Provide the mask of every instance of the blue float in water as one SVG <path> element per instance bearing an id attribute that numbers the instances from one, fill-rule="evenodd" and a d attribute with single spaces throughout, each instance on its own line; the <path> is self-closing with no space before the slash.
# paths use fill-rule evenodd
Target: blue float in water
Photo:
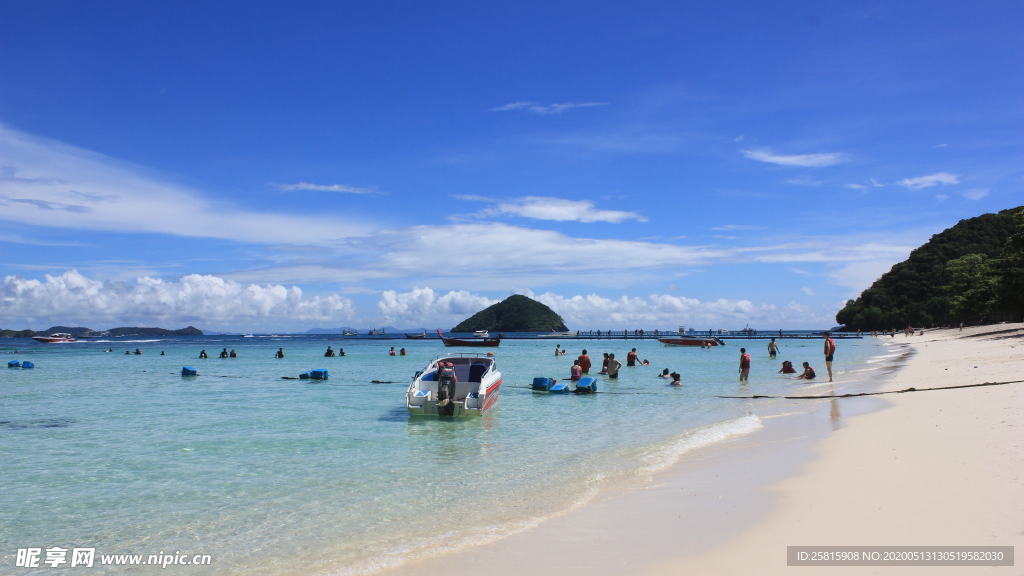
<path id="1" fill-rule="evenodd" d="M 8 367 L 11 368 L 20 368 L 22 364 L 18 361 L 9 361 L 8 363 Z"/>
<path id="2" fill-rule="evenodd" d="M 567 394 L 571 392 L 569 388 L 568 384 L 563 382 L 554 384 L 549 390 L 550 393 L 563 394 Z"/>
<path id="3" fill-rule="evenodd" d="M 553 381 L 551 378 L 543 377 L 537 377 L 533 379 L 533 383 L 531 387 L 534 391 L 546 392 L 550 390 L 553 385 Z"/>
<path id="4" fill-rule="evenodd" d="M 194 368 L 185 366 L 187 367 L 182 368 L 181 376 L 197 376 L 197 370 Z"/>
<path id="5" fill-rule="evenodd" d="M 299 379 L 309 379 L 324 380 L 328 379 L 328 370 L 324 369 L 316 369 L 300 374 Z"/>
<path id="6" fill-rule="evenodd" d="M 580 393 L 593 393 L 597 391 L 597 384 L 593 377 L 584 377 L 579 380 L 576 385 L 576 390 Z"/>
<path id="7" fill-rule="evenodd" d="M 29 369 L 34 368 L 34 364 L 32 362 L 28 361 L 23 361 L 20 366 L 24 369 Z"/>

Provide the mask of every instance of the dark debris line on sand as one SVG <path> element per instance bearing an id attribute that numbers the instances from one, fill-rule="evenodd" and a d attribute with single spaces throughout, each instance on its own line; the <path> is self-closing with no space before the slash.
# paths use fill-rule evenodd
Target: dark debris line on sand
<path id="1" fill-rule="evenodd" d="M 973 384 L 919 389 L 912 387 L 901 390 L 867 393 L 818 396 L 770 396 L 764 395 L 742 396 L 713 396 L 717 398 L 732 399 L 812 399 L 816 400 L 881 395 L 888 394 L 914 392 L 942 390 L 989 386 L 1005 385 L 1024 382 L 1024 380 L 1017 381 L 997 382 L 987 382 L 979 384 Z"/>

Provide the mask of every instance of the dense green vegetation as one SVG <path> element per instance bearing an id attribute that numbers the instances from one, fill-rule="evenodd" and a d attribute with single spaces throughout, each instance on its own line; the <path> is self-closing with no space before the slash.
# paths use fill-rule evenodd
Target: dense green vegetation
<path id="1" fill-rule="evenodd" d="M 955 322 L 982 322 L 992 318 L 1016 318 L 1021 314 L 1024 282 L 1024 206 L 961 221 L 952 227 L 934 236 L 924 245 L 913 251 L 906 261 L 896 264 L 855 300 L 850 300 L 835 318 L 849 329 L 878 330 Z"/>
<path id="2" fill-rule="evenodd" d="M 562 318 L 547 306 L 522 295 L 513 295 L 503 301 L 489 307 L 475 314 L 452 329 L 453 332 L 473 332 L 479 330 L 486 330 L 494 332 L 546 332 L 550 330 L 563 331 L 567 329 Z"/>

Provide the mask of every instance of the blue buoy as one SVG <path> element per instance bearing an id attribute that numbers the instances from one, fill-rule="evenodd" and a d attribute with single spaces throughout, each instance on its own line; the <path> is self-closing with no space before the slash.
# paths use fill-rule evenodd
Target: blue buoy
<path id="1" fill-rule="evenodd" d="M 568 385 L 568 384 L 562 382 L 554 384 L 549 390 L 549 393 L 562 394 L 567 394 L 571 392 Z"/>
<path id="2" fill-rule="evenodd" d="M 34 368 L 34 364 L 32 362 L 28 361 L 23 361 L 21 365 L 22 369 L 29 369 Z"/>
<path id="3" fill-rule="evenodd" d="M 197 372 L 196 368 L 188 367 L 187 366 L 182 368 L 181 376 L 197 376 Z"/>
<path id="4" fill-rule="evenodd" d="M 325 369 L 316 369 L 300 374 L 299 379 L 307 379 L 324 380 L 328 379 L 328 371 Z"/>
<path id="5" fill-rule="evenodd" d="M 11 368 L 20 368 L 22 364 L 18 361 L 9 361 L 8 363 L 8 367 Z"/>

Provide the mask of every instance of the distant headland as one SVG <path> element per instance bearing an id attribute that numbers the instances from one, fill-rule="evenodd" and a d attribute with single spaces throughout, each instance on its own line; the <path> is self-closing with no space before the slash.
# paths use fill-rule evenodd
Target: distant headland
<path id="1" fill-rule="evenodd" d="M 522 295 L 514 295 L 475 314 L 453 328 L 451 332 L 474 332 L 480 330 L 499 332 L 546 332 L 551 330 L 560 331 L 568 330 L 563 319 L 548 306 Z"/>
<path id="2" fill-rule="evenodd" d="M 46 330 L 36 332 L 31 330 L 14 330 L 6 329 L 0 330 L 0 338 L 46 336 L 56 333 L 67 333 L 76 338 L 100 337 L 137 336 L 203 336 L 204 332 L 192 326 L 183 329 L 171 330 L 162 328 L 138 327 L 120 327 L 102 331 L 98 331 L 83 327 L 54 326 Z"/>

